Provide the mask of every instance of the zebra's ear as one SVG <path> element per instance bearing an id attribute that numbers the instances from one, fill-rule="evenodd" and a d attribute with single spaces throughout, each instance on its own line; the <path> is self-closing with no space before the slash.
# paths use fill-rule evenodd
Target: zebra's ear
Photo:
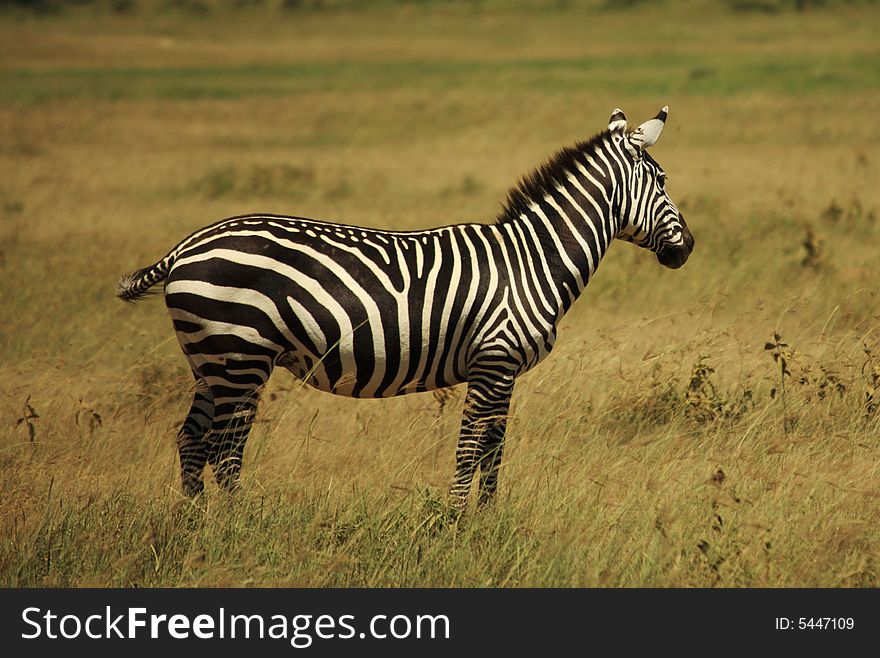
<path id="1" fill-rule="evenodd" d="M 655 144 L 659 137 L 664 127 L 668 114 L 668 106 L 664 106 L 656 116 L 642 124 L 631 134 L 629 139 L 634 146 L 641 150 L 647 149 Z"/>
<path id="2" fill-rule="evenodd" d="M 613 111 L 609 120 L 608 129 L 611 133 L 621 133 L 626 130 L 627 122 L 625 115 L 621 109 L 618 108 Z"/>

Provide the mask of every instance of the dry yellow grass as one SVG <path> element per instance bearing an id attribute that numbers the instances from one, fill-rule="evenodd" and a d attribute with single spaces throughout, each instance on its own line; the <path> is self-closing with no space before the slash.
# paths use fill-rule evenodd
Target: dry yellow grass
<path id="1" fill-rule="evenodd" d="M 880 280 L 877 112 L 880 106 L 876 8 L 837 6 L 804 14 L 750 15 L 699 2 L 686 7 L 517 12 L 395 9 L 363 13 L 169 15 L 9 17 L 0 24 L 0 470 L 0 583 L 5 585 L 674 586 L 878 586 L 880 582 L 878 451 L 880 447 Z M 630 245 L 615 245 L 562 328 L 554 354 L 516 387 L 499 499 L 493 508 L 451 524 L 443 506 L 459 421 L 461 390 L 443 406 L 430 393 L 383 401 L 348 401 L 305 389 L 282 371 L 273 377 L 246 453 L 242 493 L 229 501 L 211 487 L 203 507 L 193 508 L 179 496 L 174 436 L 189 402 L 191 384 L 161 302 L 125 307 L 112 297 L 117 276 L 156 259 L 188 232 L 216 219 L 247 211 L 281 212 L 401 229 L 493 218 L 509 186 L 554 150 L 601 129 L 614 106 L 641 121 L 665 103 L 671 107 L 669 126 L 655 150 L 697 239 L 687 267 L 672 273 Z M 776 331 L 784 338 L 790 372 L 781 391 L 779 365 L 764 347 Z"/>

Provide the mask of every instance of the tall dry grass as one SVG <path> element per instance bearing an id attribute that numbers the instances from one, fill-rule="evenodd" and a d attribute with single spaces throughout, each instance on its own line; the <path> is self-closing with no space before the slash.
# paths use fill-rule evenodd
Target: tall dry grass
<path id="1" fill-rule="evenodd" d="M 880 383 L 878 213 L 876 9 L 838 5 L 804 14 L 741 15 L 709 2 L 625 10 L 481 11 L 393 8 L 364 13 L 241 13 L 6 16 L 0 41 L 0 394 L 0 582 L 5 585 L 612 586 L 878 586 Z M 303 388 L 284 371 L 272 378 L 246 453 L 242 492 L 231 500 L 212 487 L 195 507 L 179 495 L 174 436 L 191 397 L 191 382 L 160 301 L 126 308 L 111 295 L 118 275 L 157 259 L 180 238 L 209 221 L 247 211 L 283 212 L 400 229 L 493 218 L 508 187 L 555 149 L 601 129 L 615 105 L 639 122 L 665 103 L 671 106 L 670 124 L 654 151 L 696 236 L 697 248 L 685 269 L 671 273 L 631 245 L 616 245 L 563 325 L 554 355 L 517 383 L 498 502 L 453 523 L 445 506 L 462 399 L 425 394 L 384 401 L 345 400 Z"/>

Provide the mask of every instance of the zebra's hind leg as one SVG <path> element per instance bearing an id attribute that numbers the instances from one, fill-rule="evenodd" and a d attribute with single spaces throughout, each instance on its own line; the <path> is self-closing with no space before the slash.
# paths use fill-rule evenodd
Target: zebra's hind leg
<path id="1" fill-rule="evenodd" d="M 193 371 L 196 379 L 196 390 L 190 410 L 178 434 L 177 441 L 181 470 L 181 476 L 183 492 L 188 496 L 194 497 L 202 493 L 204 486 L 202 474 L 208 457 L 208 445 L 206 441 L 206 434 L 211 427 L 214 414 L 213 395 L 205 380 Z"/>
<path id="2" fill-rule="evenodd" d="M 214 421 L 211 429 L 209 450 L 207 456 L 218 485 L 230 493 L 237 488 L 239 480 L 244 448 L 255 417 L 259 400 L 259 388 L 245 390 L 235 397 L 226 397 L 216 403 Z M 215 389 L 215 401 L 217 393 Z"/>
<path id="3" fill-rule="evenodd" d="M 460 436 L 456 451 L 456 473 L 450 493 L 452 505 L 459 512 L 466 507 L 468 494 L 477 466 L 481 467 L 480 503 L 485 504 L 495 492 L 508 411 L 513 388 L 513 376 L 492 372 L 476 374 L 469 379 Z"/>

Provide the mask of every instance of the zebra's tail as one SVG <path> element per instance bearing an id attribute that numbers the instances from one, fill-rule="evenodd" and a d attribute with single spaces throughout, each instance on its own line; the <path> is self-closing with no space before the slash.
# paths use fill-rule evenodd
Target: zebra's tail
<path id="1" fill-rule="evenodd" d="M 123 276 L 118 282 L 116 288 L 116 296 L 127 303 L 137 301 L 151 294 L 150 288 L 167 277 L 173 261 L 172 255 L 169 255 L 156 263 Z"/>

